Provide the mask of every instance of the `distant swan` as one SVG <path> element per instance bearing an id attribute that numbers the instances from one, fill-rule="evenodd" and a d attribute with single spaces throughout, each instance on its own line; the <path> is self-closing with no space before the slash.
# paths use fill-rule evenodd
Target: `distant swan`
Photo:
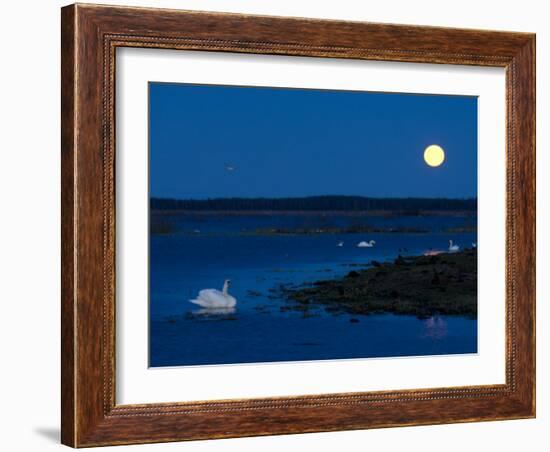
<path id="1" fill-rule="evenodd" d="M 455 243 L 454 245 L 452 240 L 449 240 L 449 246 L 448 250 L 451 252 L 455 252 L 459 251 L 459 248 L 461 248 L 457 245 Z"/>
<path id="2" fill-rule="evenodd" d="M 343 247 L 344 246 L 344 242 L 343 241 L 339 241 L 341 242 L 338 242 L 337 246 L 339 247 Z"/>
<path id="3" fill-rule="evenodd" d="M 477 243 L 476 242 L 472 242 L 472 248 L 477 248 Z"/>
<path id="4" fill-rule="evenodd" d="M 215 289 L 206 289 L 200 290 L 197 298 L 189 300 L 190 302 L 198 305 L 204 308 L 232 308 L 236 305 L 237 301 L 234 297 L 228 294 L 228 290 L 230 285 L 230 280 L 225 280 L 222 291 Z"/>
<path id="5" fill-rule="evenodd" d="M 363 241 L 358 243 L 357 246 L 358 247 L 372 247 L 374 246 L 376 242 L 373 240 L 368 241 L 370 242 Z"/>

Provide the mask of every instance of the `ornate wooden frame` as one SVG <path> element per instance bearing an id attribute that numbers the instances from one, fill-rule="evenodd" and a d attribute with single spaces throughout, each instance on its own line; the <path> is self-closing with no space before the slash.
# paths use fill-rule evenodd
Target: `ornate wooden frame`
<path id="1" fill-rule="evenodd" d="M 62 382 L 62 443 L 76 447 L 339 430 L 535 417 L 535 38 L 534 34 L 225 14 L 76 4 L 62 8 Z M 379 60 L 505 67 L 506 71 L 507 136 L 506 295 L 506 383 L 502 385 L 355 393 L 189 403 L 173 403 L 123 406 L 115 404 L 115 241 L 114 106 L 115 48 L 124 46 Z"/>

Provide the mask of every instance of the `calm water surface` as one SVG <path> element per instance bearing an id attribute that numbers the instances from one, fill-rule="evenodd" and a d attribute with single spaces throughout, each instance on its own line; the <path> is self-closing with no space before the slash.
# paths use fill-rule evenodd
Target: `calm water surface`
<path id="1" fill-rule="evenodd" d="M 438 316 L 422 320 L 412 316 L 379 315 L 363 316 L 328 313 L 321 307 L 313 307 L 304 312 L 286 311 L 287 302 L 278 294 L 277 287 L 281 284 L 301 284 L 345 275 L 357 264 L 369 265 L 372 260 L 385 261 L 394 259 L 398 255 L 419 255 L 430 249 L 446 250 L 449 238 L 466 247 L 477 241 L 475 233 L 449 233 L 444 230 L 472 224 L 476 219 L 460 217 L 369 217 L 302 215 L 257 216 L 165 215 L 161 219 L 170 225 L 171 234 L 152 234 L 150 243 L 150 366 L 169 366 L 403 356 L 469 353 L 477 353 L 477 321 L 460 317 Z M 428 233 L 329 234 L 287 235 L 254 235 L 257 229 L 274 227 L 303 228 L 343 227 L 360 224 L 386 228 L 410 227 L 428 229 Z M 220 290 L 225 279 L 232 279 L 231 294 L 237 298 L 237 308 L 232 313 L 212 314 L 189 302 L 203 288 L 216 288 Z M 358 241 L 376 240 L 374 248 L 356 248 Z M 336 246 L 341 240 L 345 246 Z"/>

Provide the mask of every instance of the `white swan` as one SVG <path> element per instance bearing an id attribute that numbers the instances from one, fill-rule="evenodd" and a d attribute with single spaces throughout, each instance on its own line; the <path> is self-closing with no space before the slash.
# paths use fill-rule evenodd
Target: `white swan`
<path id="1" fill-rule="evenodd" d="M 369 247 L 369 248 L 374 246 L 376 242 L 373 240 L 368 241 L 370 242 L 362 241 L 357 244 L 357 247 Z"/>
<path id="2" fill-rule="evenodd" d="M 223 315 L 233 314 L 237 311 L 235 307 L 225 307 L 223 308 L 201 308 L 194 311 L 193 312 L 194 315 L 200 316 Z"/>
<path id="3" fill-rule="evenodd" d="M 452 240 L 449 240 L 449 246 L 448 250 L 451 252 L 455 252 L 459 251 L 460 247 L 457 245 L 455 243 L 454 245 Z"/>
<path id="4" fill-rule="evenodd" d="M 222 291 L 215 289 L 206 289 L 200 290 L 197 298 L 189 300 L 190 302 L 198 305 L 204 308 L 232 308 L 236 305 L 237 301 L 233 296 L 229 295 L 228 291 L 231 281 L 225 279 Z"/>
<path id="5" fill-rule="evenodd" d="M 344 242 L 343 241 L 339 241 L 341 242 L 338 242 L 337 247 L 342 247 L 344 246 Z"/>
<path id="6" fill-rule="evenodd" d="M 476 242 L 472 242 L 472 248 L 477 248 L 477 243 Z"/>

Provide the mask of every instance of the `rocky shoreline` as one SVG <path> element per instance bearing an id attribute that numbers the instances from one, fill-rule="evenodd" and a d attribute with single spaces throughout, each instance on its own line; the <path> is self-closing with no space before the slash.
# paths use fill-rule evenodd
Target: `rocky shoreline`
<path id="1" fill-rule="evenodd" d="M 404 315 L 414 315 L 420 318 L 425 318 L 435 315 L 457 315 L 475 318 L 477 314 L 477 249 L 467 249 L 457 253 L 443 253 L 436 255 L 408 257 L 399 256 L 392 262 L 383 263 L 372 261 L 367 268 L 350 271 L 344 278 L 321 280 L 298 287 L 281 287 L 282 294 L 288 302 L 288 309 L 301 311 L 318 306 L 328 312 L 361 315 L 388 313 Z"/>

